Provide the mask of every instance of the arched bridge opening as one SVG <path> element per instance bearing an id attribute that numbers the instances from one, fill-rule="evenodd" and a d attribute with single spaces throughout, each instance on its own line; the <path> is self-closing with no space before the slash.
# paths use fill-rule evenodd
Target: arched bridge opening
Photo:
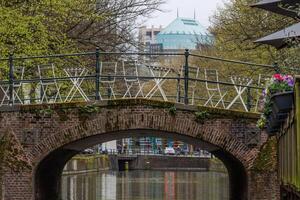
<path id="1" fill-rule="evenodd" d="M 119 139 L 130 137 L 164 137 L 171 138 L 175 140 L 179 140 L 189 144 L 199 146 L 203 149 L 209 151 L 223 162 L 228 172 L 229 180 L 229 196 L 231 200 L 246 199 L 248 182 L 247 184 L 247 173 L 245 167 L 242 162 L 229 152 L 217 146 L 199 139 L 188 136 L 181 135 L 180 133 L 168 132 L 163 132 L 159 130 L 141 129 L 132 129 L 130 130 L 106 133 L 102 134 L 98 134 L 85 138 L 79 139 L 52 151 L 44 158 L 40 161 L 36 168 L 35 175 L 35 194 L 37 200 L 55 199 L 59 199 L 61 194 L 61 177 L 64 166 L 73 156 L 83 151 L 84 149 L 97 144 Z"/>

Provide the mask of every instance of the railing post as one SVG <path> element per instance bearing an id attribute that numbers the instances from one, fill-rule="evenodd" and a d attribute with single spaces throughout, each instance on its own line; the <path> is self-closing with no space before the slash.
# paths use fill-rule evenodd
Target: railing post
<path id="1" fill-rule="evenodd" d="M 180 74 L 177 74 L 178 79 L 177 80 L 177 102 L 180 103 L 181 101 L 181 95 L 180 80 Z"/>
<path id="2" fill-rule="evenodd" d="M 111 87 L 108 87 L 107 90 L 108 95 L 108 99 L 111 99 L 112 93 Z M 108 81 L 111 81 L 112 79 L 110 72 L 108 75 Z"/>
<path id="3" fill-rule="evenodd" d="M 249 87 L 247 87 L 247 110 L 250 111 L 251 107 L 251 88 Z"/>
<path id="4" fill-rule="evenodd" d="M 96 89 L 95 100 L 100 100 L 100 51 L 98 47 L 96 49 L 96 76 L 95 85 Z"/>
<path id="5" fill-rule="evenodd" d="M 9 104 L 12 105 L 14 104 L 13 93 L 14 91 L 12 90 L 14 90 L 13 86 L 14 82 L 14 71 L 13 67 L 14 69 L 13 64 L 13 55 L 11 52 L 9 55 Z"/>
<path id="6" fill-rule="evenodd" d="M 185 60 L 184 73 L 185 71 L 184 76 L 184 104 L 188 105 L 187 104 L 189 103 L 188 94 L 188 90 L 189 74 L 189 66 L 188 61 L 190 53 L 188 49 L 186 49 L 184 54 L 185 56 Z"/>

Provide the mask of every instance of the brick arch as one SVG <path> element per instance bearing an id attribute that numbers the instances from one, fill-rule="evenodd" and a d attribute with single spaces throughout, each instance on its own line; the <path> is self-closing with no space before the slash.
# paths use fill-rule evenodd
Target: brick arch
<path id="1" fill-rule="evenodd" d="M 94 144 L 108 141 L 128 136 L 132 133 L 141 132 L 148 136 L 146 132 L 159 133 L 159 137 L 168 137 L 179 138 L 181 137 L 190 141 L 201 141 L 218 148 L 211 152 L 221 159 L 227 168 L 229 176 L 230 187 L 229 185 L 230 198 L 235 200 L 239 199 L 246 200 L 248 193 L 247 189 L 249 180 L 247 173 L 257 155 L 258 151 L 256 148 L 248 148 L 242 141 L 238 139 L 234 133 L 247 129 L 247 124 L 239 127 L 239 123 L 243 123 L 247 118 L 242 120 L 232 116 L 218 116 L 214 118 L 205 120 L 203 123 L 196 122 L 194 113 L 196 109 L 178 109 L 175 116 L 170 114 L 168 108 L 155 107 L 149 106 L 132 105 L 121 107 L 113 107 L 101 109 L 101 113 L 93 114 L 87 119 L 80 121 L 72 119 L 74 125 L 64 130 L 57 130 L 42 139 L 35 145 L 30 153 L 30 158 L 34 166 L 33 174 L 34 182 L 34 190 L 36 200 L 43 200 L 48 198 L 39 196 L 40 194 L 50 196 L 56 199 L 58 193 L 59 183 L 62 170 L 66 162 L 74 155 L 85 148 Z M 76 149 L 79 144 L 86 143 L 86 145 Z M 51 170 L 51 176 L 48 174 Z M 250 124 L 252 123 L 250 118 Z"/>
<path id="2" fill-rule="evenodd" d="M 173 133 L 178 135 L 187 136 L 213 145 L 227 152 L 242 163 L 245 168 L 247 169 L 251 167 L 258 152 L 258 150 L 248 148 L 245 144 L 240 141 L 227 130 L 222 129 L 219 125 L 217 120 L 214 128 L 214 124 L 209 126 L 196 122 L 192 113 L 185 113 L 183 119 L 182 115 L 176 116 L 172 116 L 162 108 L 159 112 L 154 113 L 150 112 L 129 113 L 119 112 L 119 110 L 111 111 L 105 114 L 97 114 L 94 118 L 83 123 L 64 130 L 60 130 L 46 137 L 34 147 L 31 153 L 31 159 L 33 163 L 38 163 L 51 152 L 76 141 L 102 134 L 109 133 L 143 129 L 146 130 Z"/>
<path id="3" fill-rule="evenodd" d="M 99 107 L 100 112 L 81 115 L 79 108 L 84 107 L 88 104 L 82 102 L 42 105 L 28 105 L 5 107 L 1 111 L 0 122 L 0 135 L 5 133 L 6 127 L 10 127 L 24 150 L 24 155 L 33 167 L 17 173 L 13 172 L 5 172 L 5 199 L 32 199 L 36 200 L 55 199 L 55 195 L 59 193 L 61 174 L 65 163 L 74 155 L 84 148 L 81 144 L 92 145 L 94 140 L 99 143 L 128 136 L 146 136 L 156 132 L 159 137 L 171 137 L 189 143 L 194 141 L 196 145 L 201 141 L 214 147 L 211 152 L 222 160 L 228 171 L 230 200 L 272 199 L 278 192 L 278 185 L 277 174 L 266 169 L 260 172 L 253 165 L 255 160 L 259 162 L 265 152 L 261 147 L 268 139 L 267 135 L 256 128 L 256 122 L 259 117 L 258 113 L 246 113 L 238 111 L 187 105 L 141 99 L 102 101 L 92 102 L 93 106 Z M 211 115 L 201 123 L 195 122 L 195 112 L 207 111 Z M 175 106 L 177 115 L 172 116 L 169 110 Z M 49 113 L 40 111 L 50 108 L 53 112 Z M 260 159 L 256 159 L 258 155 Z"/>

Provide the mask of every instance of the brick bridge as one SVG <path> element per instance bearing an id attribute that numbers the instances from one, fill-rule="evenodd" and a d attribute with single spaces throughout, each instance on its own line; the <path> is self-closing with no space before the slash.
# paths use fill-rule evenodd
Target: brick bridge
<path id="1" fill-rule="evenodd" d="M 223 162 L 227 168 L 230 182 L 230 200 L 265 200 L 278 199 L 278 189 L 276 172 L 270 169 L 270 160 L 265 156 L 269 153 L 265 148 L 270 140 L 267 135 L 256 128 L 256 122 L 259 116 L 255 113 L 187 105 L 143 99 L 125 99 L 119 100 L 104 101 L 85 103 L 63 103 L 59 104 L 6 106 L 1 107 L 0 118 L 0 135 L 7 135 L 11 142 L 10 149 L 15 157 L 16 165 L 24 164 L 18 167 L 19 171 L 5 170 L 3 187 L 5 200 L 32 200 L 59 199 L 61 174 L 64 166 L 71 157 L 88 147 L 100 143 L 121 138 L 141 136 L 148 136 L 167 137 L 198 145 L 211 152 Z"/>

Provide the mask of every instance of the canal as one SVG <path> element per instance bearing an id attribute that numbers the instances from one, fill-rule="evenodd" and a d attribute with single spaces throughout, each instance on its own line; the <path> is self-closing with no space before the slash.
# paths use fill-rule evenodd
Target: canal
<path id="1" fill-rule="evenodd" d="M 135 171 L 125 171 L 121 172 L 113 171 L 106 171 L 94 173 L 89 173 L 73 175 L 64 175 L 62 178 L 62 200 L 81 200 L 85 199 L 92 200 L 176 200 L 184 200 L 188 199 L 193 200 L 225 200 L 229 199 L 229 185 L 227 173 L 207 171 L 200 172 L 188 171 L 162 171 L 139 170 Z"/>

